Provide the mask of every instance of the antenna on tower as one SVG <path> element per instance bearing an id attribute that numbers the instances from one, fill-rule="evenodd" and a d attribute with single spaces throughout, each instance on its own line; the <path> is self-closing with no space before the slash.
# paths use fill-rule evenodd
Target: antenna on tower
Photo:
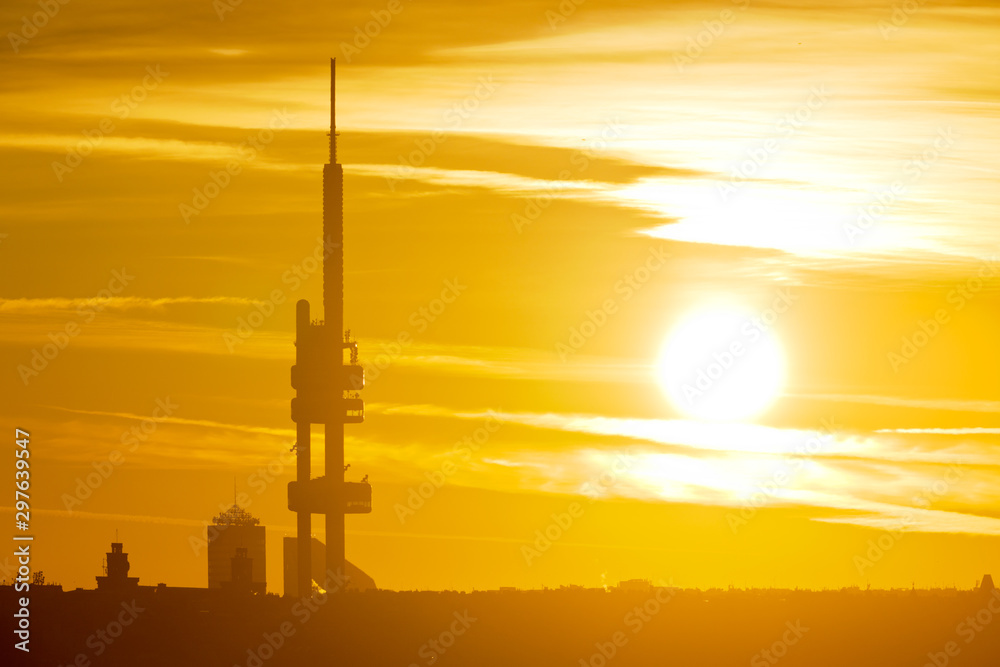
<path id="1" fill-rule="evenodd" d="M 336 88 L 335 77 L 335 68 L 336 58 L 331 58 L 331 89 L 330 112 L 330 164 L 335 164 L 337 161 L 337 151 L 336 138 L 337 134 L 336 129 L 335 88 Z"/>

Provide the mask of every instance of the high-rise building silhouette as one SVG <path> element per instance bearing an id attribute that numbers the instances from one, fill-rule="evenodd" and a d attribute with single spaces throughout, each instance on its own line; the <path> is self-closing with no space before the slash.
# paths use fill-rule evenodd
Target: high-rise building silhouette
<path id="1" fill-rule="evenodd" d="M 259 520 L 237 504 L 233 506 L 213 518 L 214 530 L 210 531 L 207 551 L 208 555 L 208 589 L 222 589 L 233 580 L 234 560 L 242 550 L 249 563 L 241 563 L 241 567 L 250 567 L 250 588 L 255 592 L 262 594 L 266 592 L 266 530 Z"/>
<path id="2" fill-rule="evenodd" d="M 297 426 L 296 448 L 297 456 L 296 480 L 288 485 L 288 509 L 297 513 L 297 542 L 294 565 L 285 562 L 285 573 L 294 572 L 294 590 L 284 593 L 306 595 L 311 589 L 311 514 L 325 514 L 326 544 L 325 553 L 326 577 L 343 578 L 347 572 L 345 561 L 345 514 L 371 512 L 371 486 L 366 482 L 345 482 L 344 424 L 364 421 L 364 403 L 357 393 L 364 387 L 364 371 L 358 360 L 357 344 L 343 333 L 344 290 L 343 267 L 343 167 L 337 161 L 337 146 L 335 88 L 335 60 L 331 60 L 331 83 L 329 161 L 323 172 L 323 297 L 324 321 L 311 320 L 309 302 L 301 299 L 296 305 L 296 363 L 292 368 L 292 384 L 297 393 L 292 402 L 292 418 Z M 325 475 L 311 479 L 311 424 L 324 424 Z M 350 354 L 349 362 L 344 360 L 345 350 Z M 342 584 L 332 590 L 347 587 Z"/>

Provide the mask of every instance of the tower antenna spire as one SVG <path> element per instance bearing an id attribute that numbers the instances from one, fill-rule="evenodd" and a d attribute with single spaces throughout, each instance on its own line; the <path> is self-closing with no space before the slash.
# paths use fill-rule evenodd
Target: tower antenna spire
<path id="1" fill-rule="evenodd" d="M 335 164 L 337 161 L 337 150 L 336 139 L 337 135 L 336 128 L 336 105 L 335 101 L 336 81 L 335 67 L 336 63 L 336 59 L 331 57 L 331 70 L 330 115 L 330 164 Z"/>

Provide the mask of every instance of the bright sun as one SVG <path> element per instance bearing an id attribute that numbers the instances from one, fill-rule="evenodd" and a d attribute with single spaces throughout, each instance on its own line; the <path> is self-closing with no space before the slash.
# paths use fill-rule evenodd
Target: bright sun
<path id="1" fill-rule="evenodd" d="M 714 306 L 690 313 L 671 333 L 665 343 L 657 367 L 659 382 L 673 405 L 686 416 L 711 421 L 730 421 L 745 420 L 760 414 L 772 404 L 784 388 L 785 364 L 780 342 L 771 329 L 768 313 L 754 313 L 734 306 Z"/>

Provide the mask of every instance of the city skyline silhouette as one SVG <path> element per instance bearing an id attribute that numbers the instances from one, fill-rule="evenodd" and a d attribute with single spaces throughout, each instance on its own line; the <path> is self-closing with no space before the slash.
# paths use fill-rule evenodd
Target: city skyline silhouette
<path id="1" fill-rule="evenodd" d="M 1000 11 L 987 3 L 830 7 L 816 3 L 535 3 L 460 7 L 454 3 L 271 7 L 184 1 L 175 8 L 84 9 L 58 3 L 0 10 L 8 31 L 7 129 L 0 133 L 8 221 L 0 226 L 0 347 L 9 372 L 2 394 L 15 439 L 9 472 L 17 493 L 4 505 L 15 547 L 0 559 L 0 593 L 34 643 L 64 628 L 34 659 L 67 663 L 85 651 L 92 621 L 120 616 L 121 643 L 99 639 L 117 661 L 175 658 L 191 662 L 308 664 L 329 653 L 347 662 L 492 664 L 519 658 L 544 663 L 839 664 L 863 650 L 860 664 L 988 665 L 999 653 L 994 576 L 1000 556 L 1000 266 L 995 179 L 991 29 Z M 375 626 L 398 621 L 410 647 Z M 709 642 L 742 617 L 729 646 Z M 192 644 L 172 647 L 163 638 L 184 628 Z"/>

